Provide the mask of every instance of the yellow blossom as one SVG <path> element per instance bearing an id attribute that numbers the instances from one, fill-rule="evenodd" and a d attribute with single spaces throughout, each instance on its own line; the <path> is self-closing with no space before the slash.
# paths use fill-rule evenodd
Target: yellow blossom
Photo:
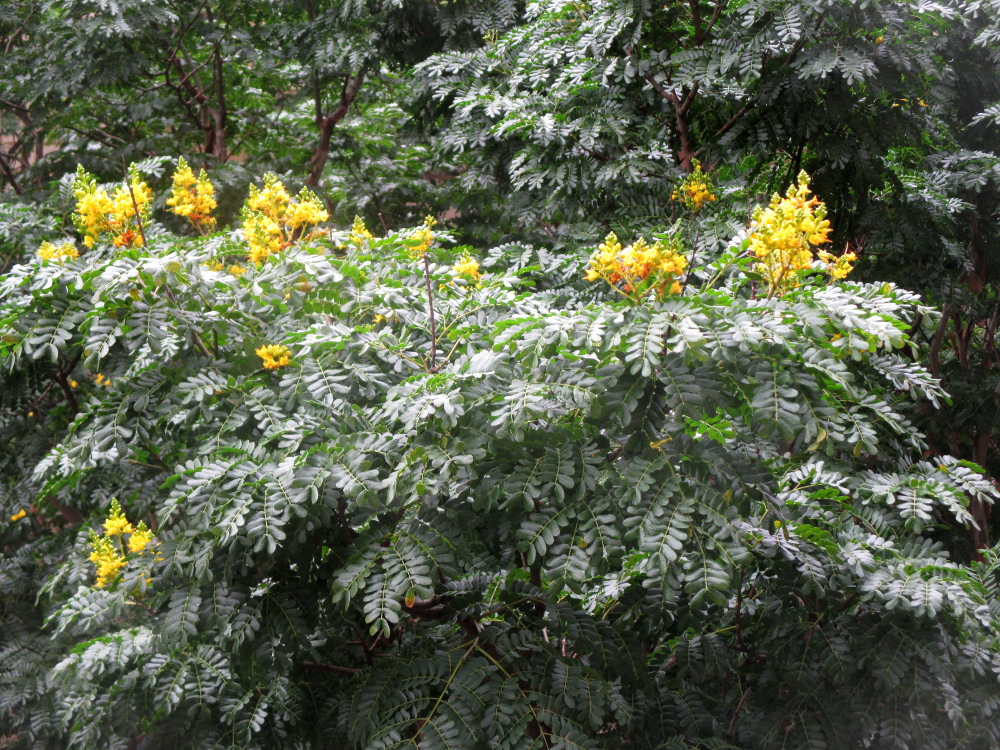
<path id="1" fill-rule="evenodd" d="M 96 567 L 96 578 L 95 585 L 99 587 L 105 587 L 117 576 L 120 569 L 126 565 L 127 561 L 123 553 L 112 544 L 111 540 L 105 536 L 99 536 L 95 531 L 91 530 L 89 540 L 92 551 L 88 558 Z"/>
<path id="2" fill-rule="evenodd" d="M 417 229 L 412 235 L 411 239 L 418 241 L 418 244 L 408 247 L 408 251 L 411 256 L 418 259 L 423 258 L 433 243 L 434 239 L 434 235 L 429 226 L 426 225 Z"/>
<path id="3" fill-rule="evenodd" d="M 15 522 L 21 520 L 27 516 L 27 511 L 23 507 L 20 511 L 10 516 L 10 521 Z"/>
<path id="4" fill-rule="evenodd" d="M 75 379 L 70 379 L 68 382 L 71 388 L 75 388 L 74 389 L 78 387 L 78 383 Z"/>
<path id="5" fill-rule="evenodd" d="M 851 264 L 858 259 L 854 252 L 845 252 L 840 256 L 836 256 L 824 250 L 820 250 L 817 254 L 818 259 L 826 266 L 826 270 L 832 279 L 837 280 L 844 279 L 855 267 Z"/>
<path id="6" fill-rule="evenodd" d="M 482 276 L 477 260 L 471 256 L 468 252 L 464 252 L 459 260 L 452 268 L 452 273 L 458 276 L 464 276 L 474 281 L 480 280 Z"/>
<path id="7" fill-rule="evenodd" d="M 827 243 L 831 226 L 826 217 L 826 206 L 816 197 L 810 198 L 809 175 L 803 170 L 799 176 L 797 185 L 791 186 L 784 197 L 775 193 L 767 209 L 756 209 L 751 227 L 750 250 L 758 260 L 753 267 L 768 283 L 768 297 L 798 286 L 800 272 L 811 267 L 813 260 L 812 247 Z"/>
<path id="8" fill-rule="evenodd" d="M 184 158 L 180 156 L 176 172 L 173 177 L 172 194 L 166 203 L 175 214 L 185 217 L 203 234 L 214 228 L 216 221 L 211 214 L 217 206 L 214 187 L 203 169 L 197 178 Z"/>
<path id="9" fill-rule="evenodd" d="M 129 168 L 128 185 L 116 188 L 112 196 L 104 188 L 98 186 L 95 179 L 79 165 L 73 187 L 74 196 L 77 200 L 76 212 L 73 218 L 75 225 L 84 236 L 84 246 L 91 247 L 105 235 L 109 235 L 111 243 L 118 247 L 139 246 L 143 243 L 139 225 L 147 221 L 153 196 L 149 187 L 141 178 L 135 165 Z"/>
<path id="10" fill-rule="evenodd" d="M 127 533 L 133 533 L 133 526 L 126 518 L 117 499 L 113 499 L 110 508 L 108 517 L 103 525 L 105 536 L 116 536 Z"/>
<path id="11" fill-rule="evenodd" d="M 91 528 L 89 535 L 89 542 L 91 549 L 89 560 L 97 566 L 95 586 L 104 587 L 114 580 L 121 568 L 128 564 L 123 539 L 125 534 L 130 536 L 126 547 L 130 553 L 141 553 L 153 542 L 153 534 L 142 521 L 135 528 L 127 520 L 117 499 L 113 498 L 107 519 L 103 525 L 104 532 L 101 536 Z M 118 536 L 117 542 L 111 541 Z"/>
<path id="12" fill-rule="evenodd" d="M 113 383 L 112 379 L 105 377 L 102 373 L 98 373 L 94 376 L 94 380 L 97 385 L 106 387 L 110 388 Z"/>
<path id="13" fill-rule="evenodd" d="M 263 346 L 254 351 L 262 360 L 263 366 L 267 369 L 276 369 L 288 365 L 290 361 L 291 352 L 287 347 L 283 345 L 272 344 Z"/>
<path id="14" fill-rule="evenodd" d="M 317 196 L 310 191 L 304 188 L 297 197 L 295 202 L 288 207 L 285 217 L 286 224 L 294 230 L 324 222 L 329 219 L 329 214 L 322 206 Z"/>
<path id="15" fill-rule="evenodd" d="M 680 202 L 688 209 L 695 213 L 699 211 L 705 203 L 717 201 L 717 197 L 712 191 L 713 186 L 711 178 L 703 172 L 700 164 L 697 159 L 692 159 L 693 170 L 672 193 L 671 199 Z"/>
<path id="16" fill-rule="evenodd" d="M 271 255 L 279 252 L 297 242 L 310 239 L 312 235 L 306 232 L 307 228 L 327 220 L 328 214 L 315 194 L 304 187 L 293 200 L 285 187 L 273 172 L 264 175 L 264 186 L 262 190 L 253 185 L 242 212 L 243 222 L 243 233 L 249 245 L 248 258 L 258 266 Z"/>
<path id="17" fill-rule="evenodd" d="M 643 237 L 631 245 L 623 248 L 616 235 L 611 232 L 592 256 L 584 278 L 588 281 L 604 280 L 623 295 L 637 302 L 650 292 L 659 299 L 682 290 L 677 278 L 687 269 L 688 259 L 683 255 L 678 241 L 673 238 L 667 241 L 658 241 L 650 245 Z"/>
<path id="18" fill-rule="evenodd" d="M 130 552 L 137 553 L 141 552 L 153 541 L 153 534 L 146 526 L 144 522 L 140 522 L 132 533 L 128 543 L 128 548 Z"/>
<path id="19" fill-rule="evenodd" d="M 73 243 L 68 241 L 57 246 L 50 242 L 44 241 L 41 245 L 38 251 L 38 256 L 43 260 L 57 260 L 61 262 L 66 259 L 74 259 L 80 257 L 76 247 Z"/>
<path id="20" fill-rule="evenodd" d="M 240 265 L 233 265 L 228 268 L 229 273 L 235 277 L 239 278 L 246 273 L 246 268 Z"/>
<path id="21" fill-rule="evenodd" d="M 349 234 L 349 241 L 356 246 L 359 247 L 366 241 L 374 238 L 371 232 L 367 229 L 365 224 L 360 216 L 356 216 L 353 223 L 352 228 Z"/>

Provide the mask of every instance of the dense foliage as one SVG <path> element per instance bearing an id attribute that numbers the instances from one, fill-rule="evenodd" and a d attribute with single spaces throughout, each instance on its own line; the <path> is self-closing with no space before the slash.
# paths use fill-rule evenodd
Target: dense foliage
<path id="1" fill-rule="evenodd" d="M 359 220 L 348 233 L 313 229 L 325 214 L 308 190 L 293 198 L 271 175 L 248 197 L 241 230 L 181 238 L 148 217 L 149 186 L 135 169 L 125 185 L 102 187 L 81 171 L 74 184 L 79 226 L 93 248 L 52 242 L 6 275 L 0 288 L 0 351 L 4 364 L 4 533 L 3 711 L 16 742 L 31 747 L 622 747 L 983 747 L 1000 739 L 994 699 L 999 662 L 993 568 L 957 564 L 934 537 L 941 523 L 969 523 L 968 501 L 993 492 L 972 466 L 951 458 L 920 459 L 925 446 L 908 415 L 912 398 L 942 399 L 938 382 L 907 356 L 914 320 L 934 318 L 915 296 L 891 285 L 835 281 L 847 261 L 800 263 L 830 226 L 805 182 L 769 207 L 695 283 L 684 272 L 685 229 L 623 246 L 612 234 L 596 252 L 555 255 L 512 243 L 477 257 L 450 244 L 433 220 L 377 238 Z M 182 171 L 178 212 L 207 194 Z M 254 244 L 265 226 L 279 245 L 262 250 Z"/>
<path id="2" fill-rule="evenodd" d="M 977 748 L 998 745 L 998 558 L 991 498 L 997 474 L 1000 170 L 1000 4 L 993 0 L 856 3 L 837 0 L 581 1 L 186 0 L 17 0 L 0 6 L 0 201 L 0 747 L 322 747 Z"/>

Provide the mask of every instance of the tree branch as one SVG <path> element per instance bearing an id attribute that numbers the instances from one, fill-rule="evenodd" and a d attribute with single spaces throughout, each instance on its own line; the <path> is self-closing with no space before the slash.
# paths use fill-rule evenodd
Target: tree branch
<path id="1" fill-rule="evenodd" d="M 353 668 L 337 665 L 312 662 L 304 662 L 300 665 L 303 669 L 323 671 L 341 675 L 352 676 L 362 671 L 357 668 Z"/>
<path id="2" fill-rule="evenodd" d="M 353 77 L 349 74 L 345 75 L 340 98 L 340 103 L 331 114 L 321 119 L 320 126 L 320 139 L 311 160 L 312 165 L 306 183 L 311 186 L 318 186 L 324 168 L 329 156 L 330 142 L 334 128 L 346 115 L 361 89 L 366 73 L 366 69 L 363 65 Z"/>

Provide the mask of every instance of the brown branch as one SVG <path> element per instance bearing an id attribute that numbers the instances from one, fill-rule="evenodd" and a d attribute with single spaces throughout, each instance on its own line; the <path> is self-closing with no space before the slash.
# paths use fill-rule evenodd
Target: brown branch
<path id="1" fill-rule="evenodd" d="M 734 738 L 737 719 L 744 704 L 750 693 L 750 688 L 748 687 L 743 693 L 735 709 L 727 731 L 727 738 L 730 742 Z"/>
<path id="2" fill-rule="evenodd" d="M 215 144 L 216 157 L 220 163 L 225 163 L 228 157 L 226 149 L 226 140 L 227 134 L 226 129 L 228 114 L 224 89 L 224 72 L 223 59 L 218 44 L 214 51 L 214 73 L 218 102 L 218 107 L 211 110 L 216 129 Z"/>
<path id="3" fill-rule="evenodd" d="M 0 151 L 0 170 L 13 189 L 18 195 L 22 195 L 24 191 L 18 182 L 8 162 L 8 155 L 2 151 Z"/>
<path id="4" fill-rule="evenodd" d="M 357 668 L 353 668 L 337 665 L 313 662 L 304 662 L 300 665 L 303 669 L 323 671 L 341 675 L 352 676 L 362 671 Z"/>
<path id="5" fill-rule="evenodd" d="M 689 5 L 691 12 L 692 24 L 695 31 L 695 41 L 697 44 L 703 33 L 702 26 L 702 21 L 700 11 L 700 0 L 689 0 Z"/>
<path id="6" fill-rule="evenodd" d="M 349 74 L 345 75 L 340 98 L 340 103 L 330 115 L 322 118 L 319 124 L 320 130 L 320 138 L 311 160 L 311 169 L 305 184 L 312 186 L 318 185 L 324 168 L 329 156 L 330 143 L 335 126 L 346 116 L 351 106 L 356 99 L 363 83 L 366 73 L 366 69 L 363 65 L 353 77 Z"/>
<path id="7" fill-rule="evenodd" d="M 430 372 L 436 372 L 435 362 L 436 358 L 436 326 L 433 297 L 430 273 L 429 262 L 425 250 L 423 257 L 430 323 L 431 348 L 430 355 Z"/>
<path id="8" fill-rule="evenodd" d="M 697 44 L 701 44 L 707 37 L 723 12 L 728 5 L 728 0 L 722 0 L 718 3 L 717 1 L 713 14 L 700 38 L 697 36 L 695 40 Z"/>

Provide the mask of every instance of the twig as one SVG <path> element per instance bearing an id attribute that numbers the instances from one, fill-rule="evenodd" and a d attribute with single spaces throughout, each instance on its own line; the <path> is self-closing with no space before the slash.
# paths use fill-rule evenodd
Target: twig
<path id="1" fill-rule="evenodd" d="M 301 664 L 302 668 L 307 669 L 323 671 L 344 675 L 353 675 L 359 673 L 361 670 L 357 668 L 352 668 L 339 665 L 311 662 L 306 661 Z"/>
<path id="2" fill-rule="evenodd" d="M 727 735 L 728 740 L 732 740 L 734 736 L 736 724 L 739 714 L 750 692 L 749 686 L 743 693 L 737 705 L 728 728 Z"/>
<path id="3" fill-rule="evenodd" d="M 431 344 L 430 361 L 430 373 L 436 372 L 436 325 L 429 262 L 426 251 L 423 256 L 425 276 L 426 288 L 428 298 L 430 325 Z"/>
<path id="4" fill-rule="evenodd" d="M 135 215 L 139 232 L 144 248 L 148 247 L 147 239 L 144 233 L 144 229 L 139 209 L 132 185 L 129 176 L 123 155 L 122 160 L 123 170 L 125 177 L 125 182 L 129 192 Z"/>

